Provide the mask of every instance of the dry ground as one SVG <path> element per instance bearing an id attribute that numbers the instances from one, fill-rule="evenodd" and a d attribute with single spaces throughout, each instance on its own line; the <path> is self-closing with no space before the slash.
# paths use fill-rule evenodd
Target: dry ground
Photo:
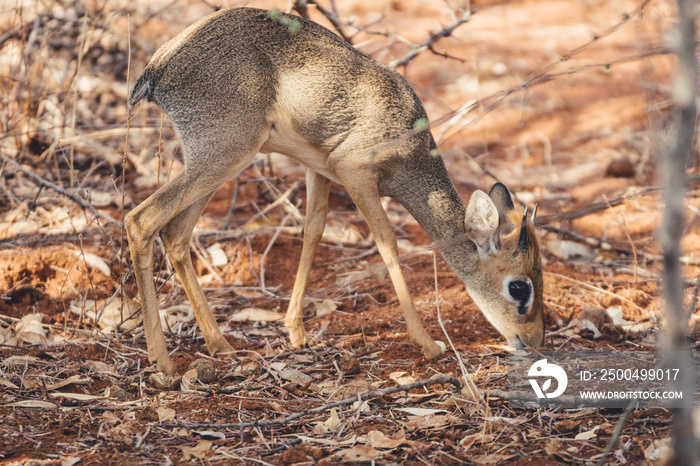
<path id="1" fill-rule="evenodd" d="M 263 158 L 219 190 L 198 225 L 193 242 L 193 258 L 208 299 L 236 354 L 232 359 L 208 358 L 186 297 L 160 247 L 156 251 L 157 283 L 169 348 L 181 374 L 195 358 L 211 360 L 217 372 L 207 383 L 187 375 L 178 392 L 154 389 L 138 314 L 120 323 L 139 308 L 124 233 L 6 163 L 0 169 L 0 461 L 7 464 L 235 462 L 266 464 L 365 462 L 415 464 L 545 464 L 601 461 L 622 411 L 610 409 L 519 409 L 496 397 L 477 407 L 450 385 L 432 385 L 305 415 L 276 425 L 241 428 L 222 424 L 275 420 L 364 393 L 441 375 L 462 377 L 453 351 L 431 362 L 410 344 L 399 306 L 365 224 L 341 186 L 333 186 L 327 233 L 315 260 L 305 322 L 313 341 L 307 350 L 291 351 L 282 324 L 263 311 L 285 312 L 300 252 L 305 195 L 303 169 L 283 158 Z M 675 20 L 670 1 L 474 0 L 472 20 L 400 69 L 423 99 L 448 167 L 463 199 L 501 179 L 526 206 L 539 202 L 547 316 L 547 348 L 564 351 L 657 349 L 661 314 L 659 249 L 655 237 L 660 217 L 657 162 L 669 132 L 672 58 L 664 53 L 664 37 Z M 142 105 L 133 117 L 126 143 L 127 82 L 133 82 L 157 47 L 212 9 L 213 2 L 28 2 L 0 2 L 0 150 L 27 170 L 86 200 L 104 214 L 119 219 L 181 168 L 178 143 L 169 123 L 154 106 Z M 439 257 L 435 272 L 430 238 L 396 202 L 386 203 L 400 242 L 405 273 L 426 326 L 435 339 L 446 340 L 436 318 L 435 273 L 438 281 L 441 316 L 461 358 L 480 390 L 505 388 L 503 341 L 468 297 L 463 285 Z M 453 20 L 449 12 L 461 2 L 432 0 L 336 1 L 341 20 L 363 28 L 343 27 L 358 48 L 387 64 L 402 57 Z M 653 463 L 662 459 L 669 434 L 669 413 L 661 409 L 634 410 L 605 462 Z M 689 280 L 698 274 L 700 200 L 696 182 L 688 190 L 684 254 Z M 598 309 L 621 308 L 625 325 L 603 324 Z M 286 1 L 249 1 L 250 6 L 287 8 Z M 235 312 L 252 308 L 249 321 L 234 320 Z M 313 7 L 312 18 L 331 26 Z"/>

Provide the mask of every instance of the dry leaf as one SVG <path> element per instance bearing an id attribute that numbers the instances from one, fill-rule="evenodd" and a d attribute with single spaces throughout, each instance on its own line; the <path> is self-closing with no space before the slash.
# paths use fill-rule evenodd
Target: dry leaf
<path id="1" fill-rule="evenodd" d="M 228 264 L 228 259 L 220 243 L 215 243 L 206 249 L 206 251 L 210 257 L 210 262 L 212 266 L 216 267 L 220 267 L 224 266 Z"/>
<path id="2" fill-rule="evenodd" d="M 605 311 L 612 321 L 613 325 L 620 326 L 628 323 L 623 317 L 622 307 L 616 306 L 613 307 L 608 307 Z"/>
<path id="3" fill-rule="evenodd" d="M 19 389 L 19 387 L 10 381 L 6 379 L 2 378 L 0 378 L 0 386 L 2 386 L 6 388 L 15 389 Z"/>
<path id="4" fill-rule="evenodd" d="M 355 397 L 359 394 L 367 391 L 371 388 L 369 384 L 364 378 L 355 378 L 338 388 L 336 386 L 333 380 L 328 380 L 329 383 L 324 384 L 323 382 L 319 384 L 321 394 L 326 395 L 334 394 L 333 395 L 332 399 L 337 400 Z"/>
<path id="5" fill-rule="evenodd" d="M 226 436 L 223 432 L 215 431 L 198 431 L 194 432 L 197 433 L 201 438 L 211 440 L 226 440 Z"/>
<path id="6" fill-rule="evenodd" d="M 366 436 L 369 443 L 372 447 L 384 449 L 394 449 L 403 444 L 413 445 L 417 442 L 407 440 L 403 431 L 401 431 L 394 436 L 394 438 L 390 438 L 382 432 L 378 430 L 371 430 Z"/>
<path id="7" fill-rule="evenodd" d="M 417 380 L 403 371 L 397 371 L 389 374 L 389 378 L 395 382 L 399 385 L 403 385 L 413 383 Z"/>
<path id="8" fill-rule="evenodd" d="M 97 301 L 91 300 L 76 300 L 71 303 L 70 310 L 73 314 L 80 316 L 85 316 L 93 322 L 97 322 L 100 329 L 103 333 L 111 333 L 118 327 L 125 329 L 131 329 L 139 325 L 141 320 L 140 314 L 137 318 L 129 318 L 139 307 L 137 300 L 128 300 L 123 302 L 121 297 L 116 296 L 112 298 Z"/>
<path id="9" fill-rule="evenodd" d="M 120 421 L 119 417 L 115 415 L 112 411 L 104 411 L 100 417 L 102 420 L 110 424 L 115 424 L 119 422 L 121 422 Z"/>
<path id="10" fill-rule="evenodd" d="M 266 297 L 268 296 L 260 291 L 248 289 L 236 288 L 235 291 L 236 295 L 237 295 L 244 298 L 250 299 L 254 299 Z"/>
<path id="11" fill-rule="evenodd" d="M 50 391 L 58 389 L 68 385 L 75 384 L 86 384 L 94 382 L 89 378 L 85 378 L 81 379 L 80 375 L 75 375 L 66 379 L 53 384 L 46 385 L 46 389 Z"/>
<path id="12" fill-rule="evenodd" d="M 280 377 L 291 382 L 301 386 L 307 385 L 309 383 L 313 380 L 311 376 L 305 374 L 300 371 L 295 369 L 278 371 L 277 372 Z"/>
<path id="13" fill-rule="evenodd" d="M 48 395 L 55 398 L 59 397 L 81 401 L 90 401 L 94 400 L 105 399 L 106 397 L 99 395 L 93 395 L 78 393 L 56 392 Z"/>
<path id="14" fill-rule="evenodd" d="M 84 262 L 92 269 L 94 269 L 98 271 L 107 277 L 111 276 L 111 271 L 108 265 L 105 260 L 98 256 L 94 254 L 88 253 L 84 253 L 79 250 L 74 250 L 73 252 L 76 256 L 81 257 Z"/>
<path id="15" fill-rule="evenodd" d="M 316 303 L 316 317 L 320 317 L 324 316 L 333 312 L 337 309 L 338 305 L 334 301 L 330 299 L 325 299 L 320 303 Z"/>
<path id="16" fill-rule="evenodd" d="M 199 440 L 197 444 L 193 447 L 185 446 L 179 446 L 183 454 L 183 461 L 188 461 L 194 457 L 200 459 L 206 459 L 209 455 L 212 449 L 212 442 L 208 440 Z"/>
<path id="17" fill-rule="evenodd" d="M 272 329 L 266 329 L 263 328 L 259 329 L 253 329 L 247 332 L 249 336 L 250 335 L 252 336 L 267 337 L 275 337 L 279 335 L 277 331 Z"/>
<path id="18" fill-rule="evenodd" d="M 84 362 L 94 371 L 100 374 L 104 374 L 116 377 L 119 377 L 119 373 L 116 372 L 115 364 L 109 364 L 102 361 L 93 360 L 89 360 Z"/>
<path id="19" fill-rule="evenodd" d="M 176 412 L 175 410 L 170 408 L 161 406 L 156 409 L 157 415 L 158 413 L 158 418 L 159 422 L 162 422 L 173 419 L 175 418 Z"/>
<path id="20" fill-rule="evenodd" d="M 547 240 L 546 242 L 547 249 L 554 255 L 564 260 L 577 259 L 587 261 L 593 260 L 595 257 L 594 251 L 586 245 L 572 241 L 556 239 Z"/>
<path id="21" fill-rule="evenodd" d="M 258 308 L 245 308 L 230 317 L 228 320 L 234 322 L 242 322 L 246 321 L 255 322 L 273 322 L 281 320 L 285 317 L 285 314 Z"/>
<path id="22" fill-rule="evenodd" d="M 298 355 L 294 355 L 294 357 L 298 363 L 305 364 L 309 364 L 313 363 L 315 359 L 313 354 L 296 354 Z"/>
<path id="23" fill-rule="evenodd" d="M 658 461 L 668 460 L 671 456 L 673 452 L 671 448 L 671 440 L 670 436 L 665 438 L 655 440 L 651 443 L 645 448 L 645 457 L 652 461 Z"/>
<path id="24" fill-rule="evenodd" d="M 335 408 L 331 408 L 330 413 L 330 417 L 326 421 L 317 423 L 316 428 L 317 433 L 322 433 L 335 430 L 341 425 L 341 421 Z"/>
<path id="25" fill-rule="evenodd" d="M 361 413 L 370 411 L 370 407 L 367 401 L 355 401 L 351 406 L 351 410 L 358 412 L 358 411 Z"/>
<path id="26" fill-rule="evenodd" d="M 78 463 L 82 460 L 80 457 L 70 456 L 69 457 L 65 457 L 61 462 L 61 466 L 73 466 Z"/>
<path id="27" fill-rule="evenodd" d="M 10 367 L 15 368 L 29 365 L 36 362 L 40 361 L 40 359 L 34 356 L 25 355 L 23 356 L 14 355 L 7 358 L 0 364 L 4 367 Z"/>
<path id="28" fill-rule="evenodd" d="M 396 408 L 397 411 L 405 412 L 414 416 L 424 416 L 441 413 L 448 413 L 448 411 L 440 409 L 416 408 Z"/>
<path id="29" fill-rule="evenodd" d="M 113 206 L 119 208 L 122 204 L 122 194 L 117 192 L 107 192 L 91 190 L 90 192 L 89 199 L 91 205 L 97 208 L 103 208 Z M 129 205 L 131 202 L 131 198 L 124 192 L 125 199 L 124 200 L 124 205 Z"/>
<path id="30" fill-rule="evenodd" d="M 558 453 L 562 450 L 563 446 L 561 443 L 553 439 L 548 439 L 550 440 L 545 441 L 544 449 L 546 453 L 549 457 L 551 457 Z"/>
<path id="31" fill-rule="evenodd" d="M 40 324 L 45 314 L 39 313 L 25 315 L 14 327 L 15 335 L 20 342 L 32 344 L 46 344 L 46 329 Z"/>
<path id="32" fill-rule="evenodd" d="M 0 324 L 0 344 L 9 344 L 12 334 L 10 327 L 4 327 Z"/>
<path id="33" fill-rule="evenodd" d="M 262 372 L 263 368 L 260 358 L 256 356 L 256 357 L 243 358 L 238 366 L 231 372 L 227 373 L 225 377 L 236 377 L 247 378 L 253 376 L 258 375 Z"/>
<path id="34" fill-rule="evenodd" d="M 582 409 L 582 410 L 570 413 L 567 413 L 564 417 L 572 419 L 589 416 L 593 414 L 595 414 L 599 411 L 596 409 Z"/>
<path id="35" fill-rule="evenodd" d="M 329 220 L 323 232 L 323 238 L 324 242 L 328 242 L 352 245 L 357 247 L 357 243 L 362 242 L 364 238 L 358 228 L 351 224 L 344 222 L 337 224 L 333 221 Z"/>
<path id="36" fill-rule="evenodd" d="M 431 415 L 419 416 L 411 416 L 404 422 L 404 426 L 409 430 L 418 430 L 432 428 L 445 427 L 460 421 L 457 418 L 451 415 L 447 415 L 429 414 Z"/>
<path id="37" fill-rule="evenodd" d="M 582 440 L 584 441 L 591 440 L 597 437 L 596 431 L 600 428 L 600 424 L 596 426 L 592 429 L 588 431 L 581 432 L 575 436 L 575 440 Z"/>
<path id="38" fill-rule="evenodd" d="M 194 391 L 194 385 L 198 379 L 198 373 L 196 369 L 189 369 L 182 377 L 180 383 L 180 389 L 183 391 Z"/>
<path id="39" fill-rule="evenodd" d="M 37 400 L 24 400 L 21 401 L 10 403 L 4 406 L 12 407 L 29 408 L 40 408 L 53 409 L 58 408 L 58 405 L 53 403 Z"/>
<path id="40" fill-rule="evenodd" d="M 473 434 L 467 436 L 463 438 L 460 442 L 460 446 L 466 450 L 468 450 L 472 445 L 476 443 L 481 444 L 486 444 L 492 442 L 494 438 L 493 434 L 487 434 L 482 431 L 480 431 Z"/>

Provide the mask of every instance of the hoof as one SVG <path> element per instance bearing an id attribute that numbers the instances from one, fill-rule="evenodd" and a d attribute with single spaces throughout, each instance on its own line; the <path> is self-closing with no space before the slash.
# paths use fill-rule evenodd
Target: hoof
<path id="1" fill-rule="evenodd" d="M 171 359 L 168 357 L 164 360 L 157 361 L 156 366 L 157 370 L 165 375 L 170 377 L 174 377 L 178 375 L 177 370 Z"/>
<path id="2" fill-rule="evenodd" d="M 307 346 L 307 338 L 305 330 L 302 328 L 300 332 L 298 329 L 289 329 L 289 338 L 291 345 L 294 349 L 299 349 L 303 348 Z"/>
<path id="3" fill-rule="evenodd" d="M 223 356 L 227 355 L 232 355 L 235 351 L 233 347 L 223 338 L 215 342 L 210 345 L 208 343 L 207 347 L 210 354 L 213 356 L 219 355 Z"/>
<path id="4" fill-rule="evenodd" d="M 432 342 L 432 344 L 427 346 L 422 349 L 426 357 L 430 359 L 434 359 L 443 354 L 445 346 L 443 342 Z"/>

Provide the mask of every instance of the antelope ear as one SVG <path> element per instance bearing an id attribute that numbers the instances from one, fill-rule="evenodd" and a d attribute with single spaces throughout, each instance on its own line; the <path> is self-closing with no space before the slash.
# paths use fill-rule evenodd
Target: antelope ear
<path id="1" fill-rule="evenodd" d="M 515 207 L 509 190 L 501 181 L 494 184 L 489 192 L 489 196 L 498 210 L 499 224 L 501 226 L 509 222 L 507 214 Z"/>
<path id="2" fill-rule="evenodd" d="M 482 191 L 478 190 L 472 194 L 466 210 L 465 222 L 465 226 L 467 237 L 475 243 L 480 257 L 485 258 L 498 252 L 498 238 L 499 212 L 496 206 L 490 197 Z"/>

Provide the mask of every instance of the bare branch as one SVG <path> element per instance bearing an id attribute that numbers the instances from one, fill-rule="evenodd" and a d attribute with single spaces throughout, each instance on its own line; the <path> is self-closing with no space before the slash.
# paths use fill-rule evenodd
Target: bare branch
<path id="1" fill-rule="evenodd" d="M 436 33 L 431 32 L 428 39 L 414 48 L 403 57 L 388 63 L 390 67 L 395 68 L 406 65 L 420 54 L 426 50 L 429 50 L 435 54 L 448 58 L 459 59 L 447 54 L 435 51 L 434 44 L 441 39 L 452 35 L 453 32 L 460 26 L 469 21 L 471 17 L 471 13 L 464 13 L 464 15 L 460 18 L 455 17 L 454 21 L 448 26 Z"/>
<path id="2" fill-rule="evenodd" d="M 68 192 L 58 186 L 23 168 L 19 163 L 0 152 L 0 158 L 6 163 L 12 166 L 27 176 L 31 181 L 40 186 L 49 188 L 65 196 L 83 208 L 90 211 L 94 216 L 107 222 L 119 228 L 122 228 L 122 223 L 108 215 L 100 213 L 90 204 L 83 199 L 76 195 Z"/>

